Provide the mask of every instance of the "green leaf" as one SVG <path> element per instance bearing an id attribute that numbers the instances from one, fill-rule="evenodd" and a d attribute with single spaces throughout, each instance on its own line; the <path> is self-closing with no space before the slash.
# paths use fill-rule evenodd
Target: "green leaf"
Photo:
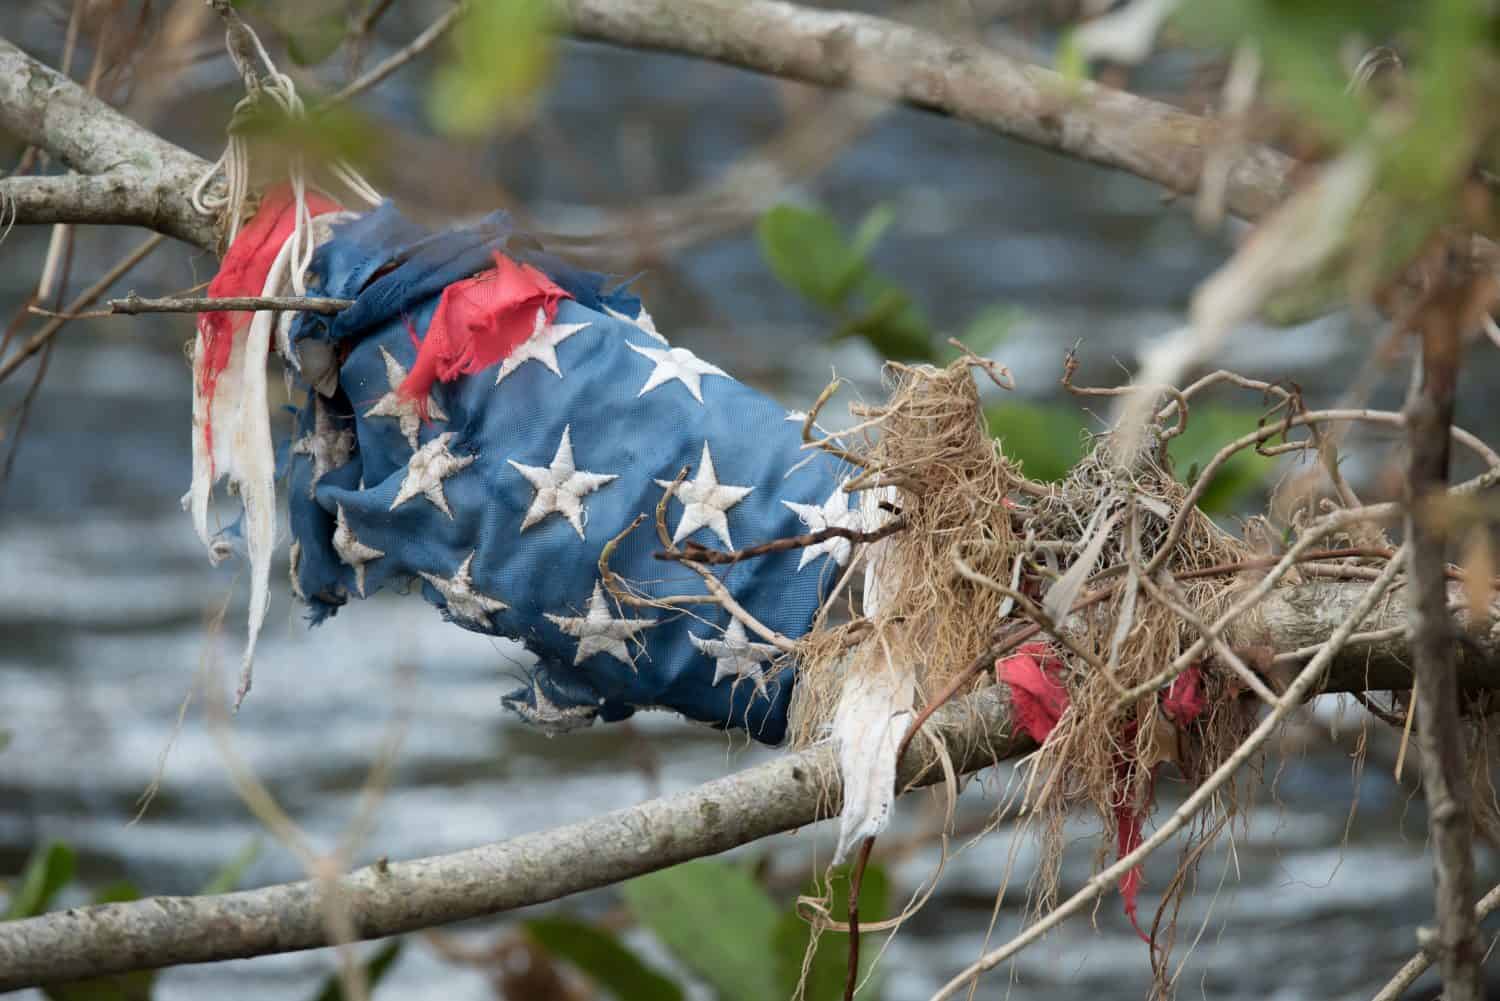
<path id="1" fill-rule="evenodd" d="M 31 917 L 44 912 L 57 892 L 72 879 L 76 868 L 76 855 L 68 845 L 60 841 L 53 841 L 34 850 L 22 875 L 19 887 L 11 898 L 4 919 L 9 920 Z"/>
<path id="2" fill-rule="evenodd" d="M 138 887 L 132 882 L 128 880 L 118 880 L 102 887 L 95 891 L 91 897 L 91 902 L 96 905 L 103 904 L 128 902 L 140 899 L 141 895 Z"/>
<path id="3" fill-rule="evenodd" d="M 569 962 L 596 984 L 623 1001 L 681 1001 L 684 993 L 675 983 L 643 962 L 608 931 L 595 925 L 567 917 L 533 919 L 523 924 L 528 934 L 552 954 Z"/>
<path id="4" fill-rule="evenodd" d="M 3 752 L 10 744 L 13 738 L 13 733 L 10 729 L 0 728 L 0 752 Z"/>
<path id="5" fill-rule="evenodd" d="M 1006 456 L 1021 463 L 1025 474 L 1035 480 L 1060 481 L 1085 454 L 1084 416 L 1077 408 L 1064 405 L 1007 401 L 987 408 L 985 414 L 991 435 L 1000 440 Z"/>
<path id="6" fill-rule="evenodd" d="M 868 268 L 862 256 L 847 244 L 835 220 L 827 211 L 780 204 L 763 214 L 757 224 L 757 234 L 763 256 L 779 280 L 815 304 L 830 309 L 841 308 Z"/>
<path id="7" fill-rule="evenodd" d="M 459 30 L 452 33 L 453 57 L 436 71 L 428 97 L 429 115 L 440 131 L 473 138 L 489 133 L 498 125 L 513 124 L 525 118 L 532 108 L 531 98 L 546 79 L 554 61 L 554 36 L 551 29 L 551 6 L 548 0 L 485 0 L 470 7 Z"/>
<path id="8" fill-rule="evenodd" d="M 907 360 L 937 361 L 933 331 L 906 293 L 893 285 L 881 288 L 872 305 L 842 325 L 835 333 L 836 338 L 859 336 L 871 344 L 883 357 Z"/>
<path id="9" fill-rule="evenodd" d="M 816 952 L 809 968 L 805 988 L 805 1001 L 839 1001 L 843 998 L 847 976 L 849 935 L 826 930 L 819 938 Z M 796 988 L 812 933 L 811 926 L 793 911 L 782 916 L 777 926 L 775 955 L 780 981 L 780 997 L 791 997 Z M 870 864 L 863 875 L 860 899 L 861 923 L 872 924 L 887 916 L 889 885 L 884 869 Z M 833 877 L 830 915 L 833 920 L 843 922 L 848 918 L 848 871 L 844 870 Z M 861 981 L 867 975 L 879 951 L 880 939 L 862 932 L 859 974 Z M 859 996 L 864 1001 L 874 1001 L 879 992 L 877 983 L 872 982 Z M 819 887 L 809 886 L 803 891 L 810 896 L 820 896 Z"/>
<path id="10" fill-rule="evenodd" d="M 623 885 L 622 893 L 638 919 L 659 938 L 678 960 L 711 985 L 725 1001 L 764 1001 L 778 997 L 778 981 L 774 963 L 769 962 L 779 918 L 777 909 L 765 891 L 742 868 L 715 860 L 699 860 L 638 878 Z"/>
<path id="11" fill-rule="evenodd" d="M 1193 471 L 1204 467 L 1219 449 L 1231 441 L 1255 430 L 1260 413 L 1256 410 L 1194 403 L 1190 410 L 1188 426 L 1184 433 L 1170 441 L 1168 450 L 1175 470 Z M 1253 449 L 1245 449 L 1232 456 L 1219 471 L 1203 496 L 1199 506 L 1210 514 L 1232 512 L 1250 494 L 1260 488 L 1274 467 L 1274 460 L 1257 454 Z"/>
<path id="12" fill-rule="evenodd" d="M 403 943 L 403 939 L 397 938 L 389 941 L 371 954 L 364 964 L 364 968 L 369 992 L 372 996 L 377 986 L 389 970 L 401 951 Z M 345 1001 L 342 982 L 336 972 L 328 976 L 318 994 L 314 996 L 313 1001 Z"/>
<path id="13" fill-rule="evenodd" d="M 896 218 L 895 209 L 888 203 L 879 203 L 868 211 L 856 230 L 850 244 L 852 252 L 860 258 L 867 258 Z"/>
<path id="14" fill-rule="evenodd" d="M 231 892 L 239 885 L 245 873 L 258 857 L 262 847 L 261 837 L 252 838 L 224 867 L 220 869 L 200 891 L 201 895 L 215 895 Z"/>

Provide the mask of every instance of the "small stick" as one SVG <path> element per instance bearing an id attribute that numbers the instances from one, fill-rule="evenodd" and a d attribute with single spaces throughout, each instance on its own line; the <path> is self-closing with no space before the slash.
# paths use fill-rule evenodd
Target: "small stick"
<path id="1" fill-rule="evenodd" d="M 1402 777 L 1405 758 L 1408 750 L 1413 724 L 1418 696 L 1419 679 L 1414 679 L 1413 686 L 1407 707 L 1405 721 L 1394 769 L 1394 777 L 1399 782 Z"/>
<path id="2" fill-rule="evenodd" d="M 215 311 L 254 311 L 273 310 L 309 312 L 326 315 L 336 314 L 353 305 L 353 300 L 323 297 L 269 296 L 164 298 L 144 298 L 132 294 L 124 298 L 108 300 L 108 315 L 134 315 L 148 313 L 197 313 Z"/>
<path id="3" fill-rule="evenodd" d="M 843 538 L 855 543 L 869 543 L 878 541 L 905 529 L 907 525 L 903 518 L 897 517 L 876 530 L 864 531 L 836 526 L 830 526 L 815 532 L 773 540 L 734 551 L 717 550 L 689 541 L 678 551 L 660 551 L 653 554 L 655 560 L 698 563 L 708 565 L 727 565 L 766 555 L 809 547 L 834 538 Z"/>

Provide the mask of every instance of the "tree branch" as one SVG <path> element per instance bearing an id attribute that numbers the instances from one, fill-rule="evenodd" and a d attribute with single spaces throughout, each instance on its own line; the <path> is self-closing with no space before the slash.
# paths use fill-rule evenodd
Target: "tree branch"
<path id="1" fill-rule="evenodd" d="M 219 244 L 213 220 L 195 211 L 189 197 L 194 185 L 211 164 L 154 134 L 88 93 L 77 84 L 0 37 L 0 129 L 49 152 L 85 177 L 16 177 L 0 180 L 0 197 L 8 220 L 13 206 L 16 223 L 111 223 L 145 227 L 211 251 Z"/>
<path id="2" fill-rule="evenodd" d="M 1485 995 L 1480 978 L 1481 955 L 1474 912 L 1474 871 L 1469 791 L 1457 673 L 1452 663 L 1458 637 L 1448 607 L 1445 558 L 1454 515 L 1444 504 L 1450 464 L 1451 429 L 1462 349 L 1461 336 L 1468 282 L 1456 280 L 1451 268 L 1415 319 L 1422 345 L 1422 384 L 1405 409 L 1408 449 L 1406 534 L 1409 551 L 1409 635 L 1416 679 L 1413 693 L 1436 886 L 1437 931 L 1433 941 L 1447 1001 L 1478 1001 Z"/>
<path id="3" fill-rule="evenodd" d="M 322 895 L 336 892 L 362 938 L 377 938 L 524 907 L 607 885 L 794 829 L 837 814 L 840 806 L 839 775 L 833 748 L 822 746 L 782 757 L 688 791 L 552 830 L 443 856 L 362 868 L 329 884 L 308 880 L 213 897 L 161 898 L 75 909 L 0 924 L 0 991 L 140 969 L 293 951 L 328 945 Z M 1362 583 L 1317 581 L 1273 594 L 1235 642 L 1256 640 L 1286 650 L 1325 639 L 1352 613 L 1366 589 Z M 967 773 L 1034 749 L 1029 739 L 1011 732 L 1008 705 L 998 689 L 988 689 L 933 719 L 960 772 Z M 1411 687 L 1404 642 L 1384 638 L 1375 644 L 1346 646 L 1332 662 L 1325 691 Z M 1494 626 L 1458 662 L 1465 683 L 1497 685 L 1494 659 L 1500 650 L 1500 625 Z M 915 741 L 901 764 L 899 787 L 939 780 L 928 741 Z M 1385 602 L 1364 622 L 1366 631 L 1387 629 L 1405 618 L 1399 602 Z M 1449 596 L 1457 601 L 1461 585 L 1453 584 Z"/>
<path id="4" fill-rule="evenodd" d="M 953 40 L 880 17 L 762 0 L 555 0 L 564 29 L 582 39 L 690 55 L 821 86 L 850 89 L 958 118 L 1010 137 L 1094 163 L 1122 169 L 1182 194 L 1197 190 L 1207 153 L 1216 146 L 1224 127 L 1218 121 L 1189 114 L 1165 104 L 1088 82 L 1073 83 L 1053 72 L 971 43 Z M 1256 220 L 1285 197 L 1294 160 L 1264 145 L 1244 145 L 1227 172 L 1224 203 L 1233 214 Z"/>

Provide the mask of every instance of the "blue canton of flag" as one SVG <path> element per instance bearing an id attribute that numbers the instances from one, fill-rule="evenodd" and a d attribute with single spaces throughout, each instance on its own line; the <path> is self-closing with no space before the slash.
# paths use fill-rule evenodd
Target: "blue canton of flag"
<path id="1" fill-rule="evenodd" d="M 610 568 L 647 596 L 704 595 L 706 585 L 689 567 L 652 558 L 660 546 L 652 525 L 658 503 L 681 469 L 689 470 L 666 511 L 673 540 L 730 549 L 857 520 L 834 458 L 801 448 L 800 426 L 776 403 L 661 336 L 635 296 L 544 254 L 513 233 L 503 215 L 436 236 L 413 226 L 388 205 L 337 228 L 312 261 L 309 293 L 354 299 L 356 305 L 334 316 L 299 313 L 291 334 L 299 355 L 336 360 L 337 381 L 306 373 L 323 391 L 309 389 L 287 454 L 295 588 L 319 623 L 352 597 L 415 585 L 449 620 L 470 630 L 520 640 L 539 658 L 526 686 L 503 699 L 519 715 L 553 733 L 630 716 L 636 709 L 665 708 L 716 726 L 741 726 L 768 744 L 782 741 L 795 674 L 775 650 L 714 604 L 664 608 L 618 604 L 599 577 L 600 549 L 642 513 L 648 518 L 611 555 Z M 538 308 L 533 333 L 497 364 L 432 384 L 422 399 L 401 393 L 445 288 L 493 265 L 497 251 L 534 269 L 566 293 L 549 315 Z M 714 569 L 737 601 L 767 626 L 792 639 L 804 633 L 851 550 L 843 539 Z"/>

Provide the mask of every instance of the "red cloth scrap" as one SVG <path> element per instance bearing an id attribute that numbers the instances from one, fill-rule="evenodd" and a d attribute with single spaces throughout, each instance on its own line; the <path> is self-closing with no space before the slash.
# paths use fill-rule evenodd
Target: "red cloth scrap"
<path id="1" fill-rule="evenodd" d="M 559 301 L 572 297 L 539 270 L 496 253 L 494 268 L 449 285 L 443 292 L 424 337 L 418 343 L 418 356 L 400 388 L 401 396 L 415 401 L 425 420 L 429 390 L 436 381 L 448 382 L 464 374 L 476 373 L 504 359 L 537 331 L 539 309 L 549 324 L 554 320 Z"/>
<path id="2" fill-rule="evenodd" d="M 1059 677 L 1064 664 L 1049 644 L 1038 642 L 1023 645 L 1013 654 L 996 662 L 996 679 L 1010 687 L 1012 714 L 1016 726 L 1039 744 L 1044 743 L 1070 704 L 1068 694 Z M 1128 799 L 1135 763 L 1121 754 L 1115 762 L 1115 810 L 1118 857 L 1123 858 L 1140 846 L 1148 804 L 1138 811 Z M 1195 665 L 1182 672 L 1161 698 L 1162 711 L 1178 726 L 1185 726 L 1198 719 L 1205 707 L 1201 672 Z M 1121 880 L 1120 889 L 1127 917 L 1141 938 L 1151 944 L 1138 922 L 1137 899 L 1143 878 L 1140 865 L 1135 867 Z M 1132 721 L 1121 735 L 1123 747 L 1134 740 L 1135 725 Z M 1148 785 L 1154 785 L 1154 771 Z"/>

